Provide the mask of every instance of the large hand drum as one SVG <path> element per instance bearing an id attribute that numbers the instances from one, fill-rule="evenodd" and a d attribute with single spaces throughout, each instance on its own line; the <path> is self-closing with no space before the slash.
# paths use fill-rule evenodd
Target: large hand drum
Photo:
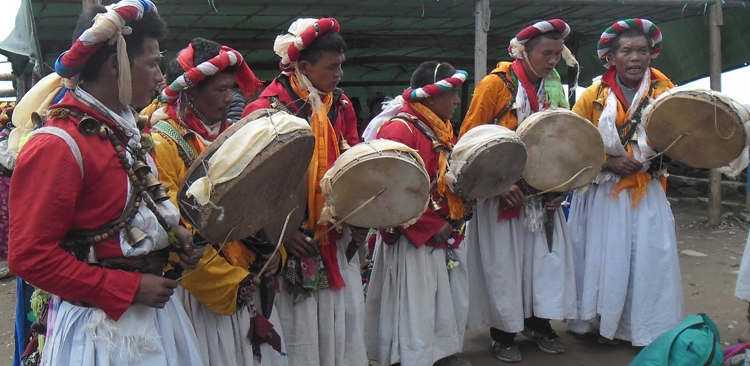
<path id="1" fill-rule="evenodd" d="M 492 198 L 504 192 L 519 179 L 526 164 L 527 154 L 524 144 L 514 131 L 498 125 L 490 124 L 476 127 L 467 132 L 454 146 L 448 164 L 448 170 L 445 178 L 450 190 L 468 200 Z"/>
<path id="2" fill-rule="evenodd" d="M 677 88 L 663 93 L 644 109 L 642 117 L 649 141 L 657 151 L 661 151 L 669 157 L 693 167 L 709 169 L 721 167 L 736 159 L 742 152 L 747 143 L 749 114 L 746 108 L 723 94 L 705 89 L 685 88 Z"/>
<path id="3" fill-rule="evenodd" d="M 263 110 L 245 117 L 220 135 L 196 160 L 188 170 L 185 181 L 180 188 L 178 199 L 182 215 L 191 224 L 210 242 L 218 242 L 238 240 L 252 235 L 263 229 L 270 219 L 279 215 L 280 203 L 286 202 L 304 177 L 313 153 L 315 141 L 307 121 L 283 112 Z"/>
<path id="4" fill-rule="evenodd" d="M 516 131 L 520 138 L 526 146 L 527 160 L 522 176 L 527 184 L 540 191 L 549 192 L 564 192 L 585 186 L 593 180 L 599 172 L 605 160 L 604 144 L 599 131 L 589 121 L 566 109 L 552 109 L 535 113 L 526 119 Z"/>
<path id="5" fill-rule="evenodd" d="M 422 160 L 416 151 L 401 143 L 380 139 L 357 144 L 342 154 L 324 176 L 320 184 L 327 201 L 322 216 L 323 220 L 338 218 L 352 225 L 370 228 L 383 228 L 392 227 L 413 222 L 425 212 L 429 198 L 429 179 Z"/>

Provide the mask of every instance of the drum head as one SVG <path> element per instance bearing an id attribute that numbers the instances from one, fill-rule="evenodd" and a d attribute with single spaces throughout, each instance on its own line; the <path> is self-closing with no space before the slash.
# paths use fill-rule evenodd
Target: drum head
<path id="1" fill-rule="evenodd" d="M 384 228 L 398 226 L 419 218 L 425 210 L 429 196 L 429 179 L 423 166 L 409 152 L 387 150 L 382 151 L 377 148 L 381 141 L 387 144 L 394 144 L 395 142 L 384 140 L 373 140 L 353 146 L 338 158 L 350 162 L 340 167 L 334 165 L 330 192 L 326 197 L 326 205 L 334 208 L 337 217 L 352 225 L 370 228 Z M 386 189 L 372 201 L 355 212 L 361 205 L 383 189 Z"/>
<path id="2" fill-rule="evenodd" d="M 296 187 L 286 199 L 280 201 L 274 213 L 269 216 L 268 220 L 263 229 L 267 237 L 271 243 L 276 244 L 283 230 L 287 215 L 291 212 L 285 233 L 282 239 L 284 242 L 290 240 L 297 231 L 305 217 L 308 203 L 308 175 L 305 173 Z"/>
<path id="3" fill-rule="evenodd" d="M 649 141 L 657 151 L 662 151 L 669 157 L 695 168 L 713 169 L 723 166 L 736 159 L 743 150 L 746 142 L 746 132 L 741 120 L 730 105 L 732 101 L 727 98 L 712 98 L 708 92 L 701 96 L 686 91 L 660 96 L 644 116 L 644 122 Z"/>
<path id="4" fill-rule="evenodd" d="M 269 222 L 269 218 L 279 216 L 280 202 L 285 202 L 290 199 L 290 195 L 299 185 L 306 172 L 313 153 L 315 139 L 310 131 L 300 130 L 290 133 L 279 135 L 257 155 L 252 160 L 240 175 L 229 181 L 215 185 L 208 204 L 202 207 L 192 198 L 188 198 L 185 194 L 188 187 L 197 179 L 206 175 L 207 168 L 206 164 L 223 142 L 242 127 L 268 112 L 259 111 L 263 113 L 249 115 L 233 125 L 223 133 L 201 153 L 188 170 L 185 180 L 181 186 L 178 196 L 182 216 L 189 222 L 210 242 L 217 243 L 237 240 L 253 235 L 259 231 Z M 291 223 L 293 229 L 298 228 Z M 288 212 L 283 212 L 284 218 Z"/>
<path id="5" fill-rule="evenodd" d="M 526 148 L 514 131 L 498 125 L 488 124 L 475 127 L 462 136 L 454 148 L 448 163 L 448 171 L 446 175 L 446 181 L 453 192 L 468 200 L 481 199 L 494 197 L 504 192 L 519 179 L 526 163 Z"/>
<path id="6" fill-rule="evenodd" d="M 527 158 L 526 166 L 522 175 L 527 184 L 540 191 L 565 192 L 585 186 L 593 180 L 600 171 L 605 159 L 605 152 L 603 142 L 599 131 L 590 122 L 574 113 L 564 109 L 555 109 L 535 113 L 528 117 L 517 130 L 518 135 L 526 146 Z"/>
<path id="7" fill-rule="evenodd" d="M 476 199 L 482 199 L 496 196 L 508 190 L 519 178 L 526 164 L 527 159 L 526 150 L 523 145 L 509 142 L 500 142 L 490 145 L 477 153 L 471 163 L 463 168 L 458 182 L 461 192 L 454 192 L 469 200 Z M 474 179 L 464 179 L 464 177 L 474 177 Z"/>

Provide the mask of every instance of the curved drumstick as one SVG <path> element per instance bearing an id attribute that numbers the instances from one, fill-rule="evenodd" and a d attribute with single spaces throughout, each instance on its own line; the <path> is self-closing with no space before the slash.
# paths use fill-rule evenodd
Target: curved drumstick
<path id="1" fill-rule="evenodd" d="M 343 223 L 352 216 L 387 190 L 389 186 L 385 186 L 385 187 L 361 204 L 355 209 L 350 213 L 330 227 L 330 228 L 326 230 L 324 234 L 328 233 Z"/>
<path id="2" fill-rule="evenodd" d="M 199 267 L 196 268 L 190 272 L 175 279 L 175 281 L 179 282 L 186 277 L 187 277 L 196 272 L 200 269 L 206 266 L 212 262 L 219 254 L 223 249 L 227 242 L 228 237 L 229 237 L 234 229 L 234 226 L 227 234 L 224 241 L 222 243 L 219 247 L 215 254 L 203 265 Z"/>
<path id="3" fill-rule="evenodd" d="M 546 190 L 530 195 L 529 195 L 524 198 L 532 198 L 551 192 L 564 186 L 571 182 L 583 173 L 588 170 L 593 168 L 593 166 L 586 166 L 580 170 L 569 179 L 566 181 L 556 186 Z"/>
<path id="4" fill-rule="evenodd" d="M 644 160 L 643 162 L 646 162 L 651 160 L 662 155 L 674 145 L 683 137 L 690 134 L 688 132 L 684 132 L 678 136 L 673 142 L 668 145 L 665 149 L 658 153 Z"/>
<path id="5" fill-rule="evenodd" d="M 277 253 L 279 249 L 290 219 L 291 215 L 299 206 L 297 205 L 287 214 L 286 219 L 276 245 L 273 251 L 264 265 L 257 273 L 254 277 L 258 278 L 264 273 L 266 269 L 270 262 L 270 259 Z"/>
<path id="6" fill-rule="evenodd" d="M 714 125 L 715 131 L 718 137 L 723 140 L 727 140 L 731 138 L 734 134 L 736 130 L 735 126 L 732 127 L 732 131 L 730 132 L 729 136 L 725 137 L 722 136 L 719 130 L 718 123 L 718 118 L 717 113 L 718 115 L 717 97 L 714 94 L 714 92 L 715 91 L 711 90 L 711 94 L 714 110 Z"/>

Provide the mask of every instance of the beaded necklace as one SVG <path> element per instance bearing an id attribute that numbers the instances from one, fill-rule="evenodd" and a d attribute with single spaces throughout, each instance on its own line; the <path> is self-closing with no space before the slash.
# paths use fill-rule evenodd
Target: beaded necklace
<path id="1" fill-rule="evenodd" d="M 77 231 L 69 233 L 61 243 L 62 247 L 70 251 L 79 259 L 96 260 L 88 257 L 92 254 L 90 249 L 93 245 L 111 238 L 124 231 L 130 238 L 134 247 L 140 241 L 132 236 L 130 224 L 144 202 L 154 215 L 159 223 L 168 234 L 169 241 L 173 246 L 180 247 L 180 241 L 176 231 L 159 212 L 156 203 L 170 198 L 166 193 L 166 188 L 160 183 L 147 187 L 147 176 L 151 173 L 145 158 L 147 151 L 140 146 L 133 148 L 122 141 L 117 132 L 124 135 L 123 131 L 119 128 L 113 128 L 103 124 L 92 116 L 86 115 L 81 116 L 78 112 L 65 108 L 57 108 L 49 111 L 48 117 L 65 117 L 69 114 L 79 119 L 79 131 L 85 135 L 97 134 L 100 138 L 109 140 L 113 147 L 122 166 L 129 178 L 133 191 L 121 216 L 117 219 L 108 223 L 93 231 Z M 127 151 L 131 153 L 134 164 L 128 162 Z M 141 167 L 137 173 L 133 165 L 139 162 Z M 86 103 L 99 112 L 97 107 Z M 149 187 L 153 192 L 149 193 Z"/>

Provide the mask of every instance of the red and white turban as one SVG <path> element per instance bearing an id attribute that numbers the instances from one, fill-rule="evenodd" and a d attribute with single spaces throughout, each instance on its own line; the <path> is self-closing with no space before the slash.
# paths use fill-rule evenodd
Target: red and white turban
<path id="1" fill-rule="evenodd" d="M 510 42 L 508 49 L 509 54 L 516 59 L 523 59 L 527 58 L 525 44 L 531 39 L 537 36 L 550 32 L 557 32 L 561 34 L 563 40 L 567 38 L 571 31 L 570 27 L 567 23 L 560 19 L 550 19 L 552 20 L 540 21 L 521 30 Z M 577 62 L 567 47 L 564 46 L 563 57 L 569 66 L 577 65 Z"/>
<path id="2" fill-rule="evenodd" d="M 291 75 L 294 71 L 294 67 L 299 59 L 302 50 L 308 47 L 318 37 L 328 32 L 340 32 L 340 26 L 336 19 L 332 18 L 323 18 L 319 19 L 309 18 L 301 18 L 292 23 L 289 28 L 287 34 L 277 36 L 274 45 L 274 50 L 277 55 L 281 57 L 280 68 L 285 75 Z"/>
<path id="3" fill-rule="evenodd" d="M 401 94 L 405 101 L 410 102 L 414 102 L 426 98 L 438 96 L 448 91 L 456 89 L 460 87 L 466 79 L 469 74 L 463 70 L 457 70 L 451 77 L 440 80 L 435 83 L 424 86 L 420 88 L 408 88 Z"/>
<path id="4" fill-rule="evenodd" d="M 177 59 L 179 64 L 185 72 L 177 78 L 167 87 L 162 92 L 162 98 L 167 101 L 174 100 L 178 98 L 181 91 L 196 85 L 203 81 L 205 78 L 219 73 L 234 65 L 240 65 L 235 77 L 236 81 L 246 97 L 250 97 L 262 86 L 262 82 L 255 75 L 244 60 L 241 54 L 235 50 L 226 46 L 222 46 L 218 55 L 196 66 L 193 61 L 195 51 L 191 42 L 188 47 L 179 52 Z"/>
<path id="5" fill-rule="evenodd" d="M 620 34 L 630 29 L 637 29 L 643 32 L 650 40 L 651 58 L 654 59 L 659 55 L 662 49 L 662 34 L 659 28 L 652 22 L 646 19 L 638 18 L 634 18 L 618 21 L 608 28 L 601 34 L 600 39 L 597 45 L 597 55 L 604 66 L 608 68 L 610 63 L 607 57 L 610 51 L 611 42 Z"/>
<path id="6" fill-rule="evenodd" d="M 90 56 L 98 50 L 104 42 L 116 43 L 119 68 L 118 86 L 120 102 L 125 105 L 129 105 L 132 98 L 130 64 L 126 49 L 126 43 L 123 36 L 128 34 L 132 31 L 128 24 L 141 19 L 148 12 L 157 12 L 155 5 L 149 0 L 122 0 L 114 4 L 107 6 L 107 12 L 96 15 L 92 26 L 81 34 L 68 51 L 63 52 L 55 62 L 55 72 L 62 77 L 71 80 L 72 84 L 67 85 L 72 89 L 78 81 L 79 74 L 84 67 Z"/>

